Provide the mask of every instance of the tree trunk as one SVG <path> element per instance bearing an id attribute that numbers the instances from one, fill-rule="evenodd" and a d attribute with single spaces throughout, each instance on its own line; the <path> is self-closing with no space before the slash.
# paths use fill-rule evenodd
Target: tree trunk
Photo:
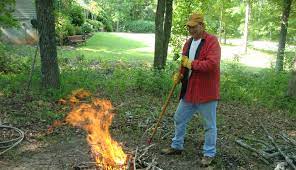
<path id="1" fill-rule="evenodd" d="M 60 86 L 59 71 L 58 63 L 57 58 L 57 51 L 55 37 L 55 22 L 54 13 L 53 0 L 36 0 L 37 19 L 38 23 L 38 28 L 39 34 L 40 36 L 39 41 L 41 60 L 41 79 L 42 87 L 45 88 L 57 88 Z"/>
<path id="2" fill-rule="evenodd" d="M 171 33 L 172 21 L 172 16 L 173 4 L 173 0 L 167 0 L 166 3 L 165 15 L 164 32 L 164 36 L 163 55 L 162 66 L 164 67 L 166 63 L 167 59 L 168 50 L 168 46 L 170 38 Z"/>
<path id="3" fill-rule="evenodd" d="M 169 41 L 171 32 L 172 22 L 172 12 L 173 0 L 158 0 L 156 13 L 155 22 L 155 41 L 154 62 L 154 67 L 160 69 L 164 68 L 164 67 L 166 63 L 168 46 Z"/>
<path id="4" fill-rule="evenodd" d="M 224 32 L 224 44 L 228 43 L 227 42 L 227 32 L 226 25 L 225 23 Z"/>
<path id="5" fill-rule="evenodd" d="M 287 95 L 291 97 L 292 97 L 296 98 L 296 71 L 293 71 L 292 74 L 292 76 L 289 82 Z"/>
<path id="6" fill-rule="evenodd" d="M 278 72 L 283 70 L 284 50 L 285 51 L 286 38 L 288 25 L 288 20 L 290 12 L 292 1 L 293 0 L 283 0 L 283 10 L 281 22 L 281 27 L 279 41 L 277 56 L 276 63 L 276 71 Z"/>
<path id="7" fill-rule="evenodd" d="M 164 20 L 165 4 L 165 0 L 158 0 L 156 13 L 155 22 L 155 42 L 154 61 L 154 67 L 157 68 L 162 68 L 163 58 L 163 52 L 164 46 L 163 48 L 164 36 Z"/>
<path id="8" fill-rule="evenodd" d="M 295 56 L 294 63 L 292 73 L 292 74 L 291 78 L 289 82 L 287 95 L 291 97 L 292 97 L 296 98 L 296 58 Z"/>
<path id="9" fill-rule="evenodd" d="M 243 53 L 245 53 L 246 55 L 247 51 L 248 37 L 248 27 L 249 23 L 250 11 L 250 1 L 248 0 L 246 2 L 245 20 L 244 31 L 243 46 Z"/>

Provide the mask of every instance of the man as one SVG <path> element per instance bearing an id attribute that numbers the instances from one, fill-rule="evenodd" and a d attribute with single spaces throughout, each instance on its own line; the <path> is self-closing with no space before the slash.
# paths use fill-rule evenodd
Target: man
<path id="1" fill-rule="evenodd" d="M 219 91 L 220 81 L 220 65 L 221 51 L 219 43 L 216 37 L 205 32 L 205 24 L 203 15 L 198 13 L 193 13 L 186 24 L 188 31 L 191 36 L 184 45 L 182 55 L 182 66 L 179 72 L 174 75 L 174 83 L 182 82 L 182 86 L 180 96 L 180 101 L 174 116 L 175 132 L 170 148 L 162 149 L 161 153 L 166 155 L 181 154 L 183 150 L 185 132 L 187 124 L 195 113 L 199 113 L 202 119 L 205 132 L 205 142 L 203 148 L 203 157 L 201 161 L 202 166 L 208 166 L 214 158 L 216 154 L 216 141 L 217 137 L 216 118 L 216 110 L 218 101 L 220 97 Z"/>

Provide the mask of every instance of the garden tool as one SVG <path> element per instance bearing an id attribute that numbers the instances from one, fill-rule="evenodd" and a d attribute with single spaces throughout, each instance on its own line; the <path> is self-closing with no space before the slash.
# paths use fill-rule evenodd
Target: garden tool
<path id="1" fill-rule="evenodd" d="M 154 136 L 156 133 L 162 119 L 169 103 L 171 96 L 172 96 L 175 89 L 178 83 L 174 83 L 173 87 L 171 89 L 164 105 L 163 104 L 162 110 L 160 114 L 157 122 L 153 130 L 153 132 L 151 136 L 148 140 L 147 143 L 150 145 Z M 175 56 L 174 55 L 174 60 L 176 60 L 181 56 L 179 55 Z M 181 64 L 180 68 L 182 66 L 182 62 Z"/>

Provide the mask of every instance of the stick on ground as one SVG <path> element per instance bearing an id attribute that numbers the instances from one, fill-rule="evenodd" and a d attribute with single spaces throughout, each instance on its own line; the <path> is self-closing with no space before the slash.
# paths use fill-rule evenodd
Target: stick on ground
<path id="1" fill-rule="evenodd" d="M 285 159 L 290 166 L 295 170 L 296 170 L 296 166 L 294 165 L 292 160 L 285 154 L 277 144 L 273 138 L 267 130 L 266 128 L 262 123 L 261 121 L 260 124 L 263 129 L 270 140 L 275 147 L 276 149 L 277 147 L 277 149 Z"/>
<path id="2" fill-rule="evenodd" d="M 257 153 L 266 164 L 270 164 L 268 160 L 267 160 L 268 158 L 266 154 L 267 153 L 262 152 L 264 151 L 257 150 L 254 148 L 248 145 L 241 140 L 235 140 L 235 142 L 241 146 L 246 149 L 254 152 Z"/>

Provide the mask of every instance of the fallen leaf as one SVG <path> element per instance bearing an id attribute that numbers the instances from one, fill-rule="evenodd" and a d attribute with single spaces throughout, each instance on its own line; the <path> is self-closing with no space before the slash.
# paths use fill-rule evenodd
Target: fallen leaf
<path id="1" fill-rule="evenodd" d="M 57 104 L 64 105 L 68 104 L 67 103 L 67 101 L 63 99 L 59 99 L 57 102 Z"/>

